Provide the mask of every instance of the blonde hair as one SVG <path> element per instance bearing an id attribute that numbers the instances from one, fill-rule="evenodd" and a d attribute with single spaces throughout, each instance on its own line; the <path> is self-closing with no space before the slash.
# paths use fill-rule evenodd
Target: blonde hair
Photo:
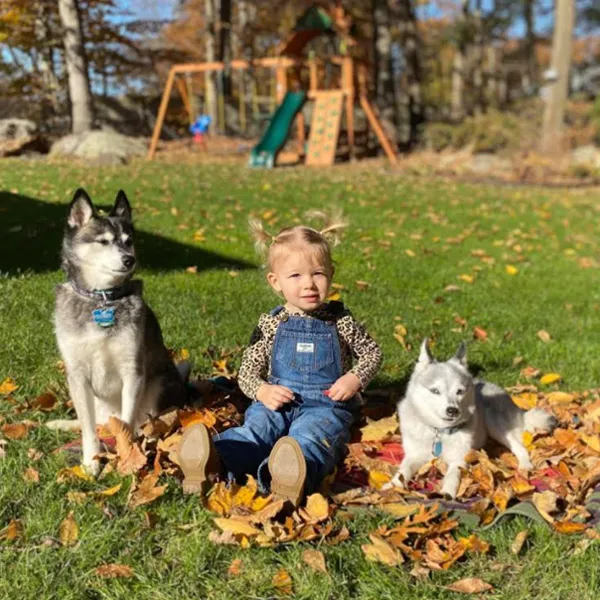
<path id="1" fill-rule="evenodd" d="M 263 222 L 256 218 L 249 219 L 251 233 L 254 239 L 257 252 L 266 259 L 267 270 L 272 271 L 274 263 L 284 252 L 306 249 L 307 246 L 316 253 L 318 257 L 331 272 L 333 268 L 333 263 L 331 255 L 331 247 L 337 245 L 340 240 L 339 235 L 347 225 L 339 210 L 329 215 L 321 211 L 311 211 L 306 213 L 306 218 L 316 218 L 323 221 L 323 226 L 320 230 L 304 225 L 283 228 L 274 236 L 266 231 Z"/>

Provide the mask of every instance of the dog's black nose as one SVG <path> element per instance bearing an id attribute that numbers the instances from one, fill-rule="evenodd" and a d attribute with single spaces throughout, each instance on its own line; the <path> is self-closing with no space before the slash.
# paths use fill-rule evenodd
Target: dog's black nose
<path id="1" fill-rule="evenodd" d="M 135 257 L 132 255 L 124 255 L 122 258 L 123 265 L 128 269 L 130 269 L 135 263 Z"/>
<path id="2" fill-rule="evenodd" d="M 458 416 L 459 412 L 459 409 L 455 407 L 451 406 L 450 406 L 446 408 L 446 415 L 447 413 L 448 417 L 453 417 L 451 418 Z"/>

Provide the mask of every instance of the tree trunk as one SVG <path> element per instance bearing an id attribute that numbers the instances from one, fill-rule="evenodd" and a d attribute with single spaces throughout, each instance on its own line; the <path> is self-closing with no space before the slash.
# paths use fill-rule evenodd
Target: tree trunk
<path id="1" fill-rule="evenodd" d="M 453 121 L 457 122 L 463 119 L 465 112 L 465 97 L 466 44 L 462 39 L 459 39 L 456 45 L 455 54 L 453 59 L 452 76 L 451 107 L 451 117 Z M 462 13 L 460 19 L 466 21 L 469 15 L 469 0 L 462 0 Z"/>
<path id="2" fill-rule="evenodd" d="M 224 62 L 228 65 L 232 59 L 232 50 L 231 31 L 232 21 L 231 0 L 220 0 L 219 37 L 219 45 L 218 60 Z M 227 65 L 223 73 L 223 93 L 226 97 L 231 95 L 231 70 Z"/>
<path id="3" fill-rule="evenodd" d="M 474 60 L 473 77 L 474 99 L 474 114 L 483 114 L 486 110 L 486 103 L 484 89 L 485 38 L 483 26 L 482 7 L 482 0 L 477 0 L 475 7 L 475 12 L 473 21 L 475 29 L 474 42 Z"/>
<path id="4" fill-rule="evenodd" d="M 422 73 L 419 55 L 420 43 L 417 27 L 417 23 L 412 0 L 400 0 L 397 5 L 398 11 L 398 26 L 404 59 L 405 67 L 405 86 L 396 85 L 398 101 L 398 109 L 400 113 L 401 122 L 406 124 L 400 134 L 400 142 L 411 147 L 418 141 L 419 127 L 423 123 Z"/>
<path id="5" fill-rule="evenodd" d="M 213 0 L 205 0 L 205 25 L 206 29 L 205 34 L 205 62 L 211 62 L 215 61 L 215 13 L 213 4 Z M 210 133 L 214 134 L 216 130 L 217 118 L 217 99 L 215 83 L 215 73 L 207 71 L 205 74 L 205 100 L 207 109 L 207 113 L 211 118 L 211 122 L 209 128 Z"/>
<path id="6" fill-rule="evenodd" d="M 65 49 L 65 58 L 71 107 L 72 123 L 72 132 L 76 134 L 92 129 L 93 120 L 93 106 L 89 80 L 88 70 L 83 39 L 81 23 L 77 0 L 58 0 L 58 5 L 60 17 L 63 28 L 63 41 Z"/>
<path id="7" fill-rule="evenodd" d="M 526 86 L 530 92 L 537 79 L 537 63 L 535 53 L 535 42 L 534 19 L 533 11 L 535 0 L 523 0 L 524 18 L 526 29 L 524 45 L 524 50 L 527 69 L 527 77 Z"/>
<path id="8" fill-rule="evenodd" d="M 552 79 L 547 85 L 546 103 L 544 112 L 541 145 L 542 151 L 549 153 L 559 153 L 562 149 L 562 132 L 566 102 L 568 97 L 572 42 L 575 14 L 575 0 L 556 0 L 555 11 L 555 20 L 552 47 L 551 67 Z"/>
<path id="9" fill-rule="evenodd" d="M 375 53 L 376 85 L 376 101 L 382 116 L 391 121 L 396 121 L 394 89 L 392 77 L 392 42 L 390 26 L 390 18 L 388 0 L 373 0 L 374 46 Z"/>

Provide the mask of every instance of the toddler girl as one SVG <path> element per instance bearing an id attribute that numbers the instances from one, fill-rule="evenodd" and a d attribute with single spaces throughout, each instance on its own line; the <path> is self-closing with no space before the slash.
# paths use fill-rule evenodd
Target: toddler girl
<path id="1" fill-rule="evenodd" d="M 211 438 L 205 425 L 197 424 L 186 428 L 179 449 L 179 462 L 185 476 L 184 491 L 188 493 L 200 492 L 211 474 L 226 474 L 235 480 L 243 480 L 247 474 L 256 475 L 261 491 L 275 493 L 297 505 L 305 494 L 314 492 L 340 459 L 348 441 L 358 404 L 357 393 L 366 387 L 379 368 L 382 356 L 378 346 L 341 302 L 326 302 L 334 272 L 328 239 L 344 227 L 341 223 L 330 224 L 320 231 L 304 226 L 285 228 L 272 238 L 256 220 L 251 225 L 259 246 L 267 250 L 267 281 L 286 303 L 261 316 L 242 359 L 238 380 L 241 390 L 255 401 L 246 409 L 244 426 L 231 428 Z"/>

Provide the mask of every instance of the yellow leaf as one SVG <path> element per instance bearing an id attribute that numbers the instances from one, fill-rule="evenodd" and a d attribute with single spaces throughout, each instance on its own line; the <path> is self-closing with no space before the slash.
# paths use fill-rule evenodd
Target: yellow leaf
<path id="1" fill-rule="evenodd" d="M 361 547 L 368 561 L 380 562 L 389 566 L 397 566 L 402 563 L 404 559 L 400 553 L 388 543 L 379 537 L 369 533 L 369 537 L 372 543 L 370 544 L 363 544 Z"/>
<path id="2" fill-rule="evenodd" d="M 476 535 L 473 534 L 467 537 L 463 537 L 458 540 L 459 542 L 467 551 L 477 553 L 488 553 L 490 549 L 489 543 L 483 540 Z"/>
<path id="3" fill-rule="evenodd" d="M 258 490 L 258 486 L 256 481 L 251 475 L 247 475 L 247 483 L 238 490 L 234 496 L 232 500 L 235 506 L 244 506 L 251 507 Z"/>
<path id="4" fill-rule="evenodd" d="M 554 404 L 561 404 L 563 403 L 568 404 L 574 400 L 574 395 L 572 394 L 559 391 L 555 391 L 547 394 L 546 399 L 549 403 Z"/>
<path id="5" fill-rule="evenodd" d="M 94 477 L 87 472 L 81 465 L 77 465 L 67 468 L 63 468 L 58 472 L 56 480 L 59 484 L 73 479 L 81 479 L 85 481 L 94 481 Z"/>
<path id="6" fill-rule="evenodd" d="M 524 431 L 522 435 L 522 441 L 524 446 L 528 449 L 530 448 L 533 442 L 533 435 L 532 433 L 528 431 Z"/>
<path id="7" fill-rule="evenodd" d="M 318 493 L 316 493 L 309 496 L 306 501 L 305 509 L 312 519 L 319 521 L 323 520 L 329 517 L 330 512 L 329 508 L 329 504 L 325 497 Z"/>
<path id="8" fill-rule="evenodd" d="M 59 535 L 61 543 L 65 546 L 71 546 L 75 544 L 78 538 L 78 534 L 79 532 L 78 527 L 74 519 L 74 514 L 72 510 L 68 516 L 64 519 L 60 525 L 59 531 Z"/>
<path id="9" fill-rule="evenodd" d="M 206 505 L 209 510 L 223 516 L 229 514 L 233 505 L 231 488 L 230 490 L 224 482 L 217 482 L 213 487 L 206 501 Z"/>
<path id="10" fill-rule="evenodd" d="M 561 380 L 561 376 L 559 374 L 555 373 L 550 373 L 543 375 L 540 379 L 540 383 L 546 385 L 552 384 L 557 382 Z"/>
<path id="11" fill-rule="evenodd" d="M 327 296 L 327 300 L 330 301 L 339 301 L 341 297 L 341 295 L 339 292 L 335 291 L 333 291 Z"/>
<path id="12" fill-rule="evenodd" d="M 515 555 L 519 554 L 525 542 L 528 535 L 529 531 L 528 529 L 524 529 L 517 534 L 511 546 L 511 552 Z"/>
<path id="13" fill-rule="evenodd" d="M 600 454 L 600 436 L 596 435 L 589 435 L 583 432 L 579 432 L 579 437 L 584 441 L 586 445 L 596 452 Z"/>
<path id="14" fill-rule="evenodd" d="M 372 471 L 369 471 L 368 483 L 370 487 L 372 487 L 378 490 L 382 488 L 382 486 L 389 482 L 392 476 L 387 473 L 375 470 Z"/>
<path id="15" fill-rule="evenodd" d="M 374 441 L 381 441 L 397 431 L 398 427 L 398 420 L 395 414 L 392 416 L 374 421 L 367 419 L 367 425 L 361 428 L 361 442 Z"/>
<path id="16" fill-rule="evenodd" d="M 534 493 L 532 497 L 532 502 L 542 517 L 549 523 L 553 523 L 554 519 L 550 514 L 558 510 L 557 505 L 558 495 L 554 492 L 550 490 L 547 490 L 541 493 Z"/>
<path id="17" fill-rule="evenodd" d="M 7 395 L 17 390 L 19 387 L 12 378 L 8 377 L 0 384 L 0 395 Z"/>
<path id="18" fill-rule="evenodd" d="M 511 275 L 512 276 L 516 275 L 518 273 L 518 269 L 515 266 L 511 265 L 506 265 L 505 269 L 507 274 Z"/>
<path id="19" fill-rule="evenodd" d="M 414 257 L 416 256 L 415 252 L 410 249 L 406 249 L 405 252 L 406 255 L 410 257 Z"/>
<path id="20" fill-rule="evenodd" d="M 214 521 L 221 530 L 225 532 L 230 532 L 234 534 L 239 534 L 249 536 L 259 535 L 260 531 L 256 528 L 246 521 L 240 519 L 228 518 L 215 518 Z"/>
<path id="21" fill-rule="evenodd" d="M 521 409 L 526 411 L 531 409 L 535 407 L 537 403 L 537 395 L 534 393 L 524 393 L 512 396 L 511 397 L 513 402 Z"/>
<path id="22" fill-rule="evenodd" d="M 470 275 L 466 274 L 461 274 L 458 278 L 463 281 L 467 283 L 472 284 L 474 280 L 474 277 Z"/>
<path id="23" fill-rule="evenodd" d="M 108 488 L 99 492 L 97 492 L 98 495 L 103 496 L 112 496 L 116 494 L 121 488 L 123 484 L 118 484 L 110 488 Z"/>
<path id="24" fill-rule="evenodd" d="M 380 505 L 379 508 L 385 512 L 394 516 L 398 518 L 404 518 L 408 516 L 412 515 L 418 512 L 419 508 L 419 504 L 405 504 L 398 502 L 392 503 L 385 503 Z"/>

